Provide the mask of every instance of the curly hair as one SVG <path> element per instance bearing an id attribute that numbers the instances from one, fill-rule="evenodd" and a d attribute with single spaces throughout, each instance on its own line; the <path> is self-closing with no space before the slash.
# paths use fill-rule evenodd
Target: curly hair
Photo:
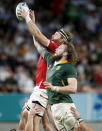
<path id="1" fill-rule="evenodd" d="M 70 63 L 74 65 L 78 62 L 78 55 L 76 50 L 75 49 L 74 45 L 70 42 L 68 43 L 63 43 L 66 44 L 68 48 L 67 49 L 68 55 L 67 59 L 69 62 Z"/>

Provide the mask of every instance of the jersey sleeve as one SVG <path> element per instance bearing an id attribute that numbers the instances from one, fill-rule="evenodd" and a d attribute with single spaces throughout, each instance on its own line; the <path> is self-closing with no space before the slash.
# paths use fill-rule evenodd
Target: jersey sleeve
<path id="1" fill-rule="evenodd" d="M 46 63 L 48 63 L 51 59 L 52 54 L 50 53 L 46 50 L 44 54 L 43 58 Z"/>
<path id="2" fill-rule="evenodd" d="M 59 45 L 51 40 L 49 42 L 49 46 L 47 48 L 51 51 L 55 52 L 56 48 L 58 48 Z"/>
<path id="3" fill-rule="evenodd" d="M 77 78 L 77 73 L 75 67 L 71 65 L 70 67 L 71 68 L 67 70 L 67 78 Z"/>

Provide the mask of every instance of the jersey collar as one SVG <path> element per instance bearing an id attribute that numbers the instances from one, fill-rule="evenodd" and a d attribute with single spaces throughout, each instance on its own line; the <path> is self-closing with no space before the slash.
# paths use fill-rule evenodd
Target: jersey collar
<path id="1" fill-rule="evenodd" d="M 58 64 L 64 64 L 69 62 L 66 60 L 64 61 L 62 61 Z"/>
<path id="2" fill-rule="evenodd" d="M 54 66 L 58 65 L 59 64 L 64 64 L 69 62 L 67 60 L 63 60 L 65 61 L 57 62 L 55 60 Z"/>

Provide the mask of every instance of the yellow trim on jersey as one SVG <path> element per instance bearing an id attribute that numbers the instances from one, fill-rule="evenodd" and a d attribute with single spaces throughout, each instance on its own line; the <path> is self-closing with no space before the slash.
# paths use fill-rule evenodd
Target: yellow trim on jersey
<path id="1" fill-rule="evenodd" d="M 67 63 L 69 62 L 66 60 L 64 61 L 62 61 L 58 64 L 62 64 Z"/>
<path id="2" fill-rule="evenodd" d="M 63 86 L 65 86 L 65 84 L 63 80 L 61 80 Z"/>

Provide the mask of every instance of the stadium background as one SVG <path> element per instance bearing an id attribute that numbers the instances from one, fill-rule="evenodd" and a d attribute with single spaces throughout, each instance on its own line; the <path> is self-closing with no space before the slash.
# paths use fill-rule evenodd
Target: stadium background
<path id="1" fill-rule="evenodd" d="M 102 68 L 102 0 L 49 0 L 51 1 L 45 0 L 26 0 L 26 1 L 30 8 L 35 10 L 36 22 L 37 25 L 44 34 L 49 38 L 54 32 L 62 27 L 69 30 L 74 34 L 73 43 L 74 44 L 79 56 L 79 61 L 76 67 L 78 74 L 78 94 L 72 96 L 75 103 L 83 119 L 87 121 L 92 127 L 94 131 L 101 131 L 102 129 Z M 36 49 L 33 44 L 32 38 L 30 34 L 27 30 L 26 23 L 18 21 L 15 15 L 15 11 L 16 5 L 21 1 L 17 0 L 1 0 L 0 3 L 0 131 L 7 131 L 13 127 L 17 127 L 20 116 L 21 109 L 24 102 L 28 97 L 32 90 L 35 84 L 35 77 L 36 67 L 39 55 Z"/>

